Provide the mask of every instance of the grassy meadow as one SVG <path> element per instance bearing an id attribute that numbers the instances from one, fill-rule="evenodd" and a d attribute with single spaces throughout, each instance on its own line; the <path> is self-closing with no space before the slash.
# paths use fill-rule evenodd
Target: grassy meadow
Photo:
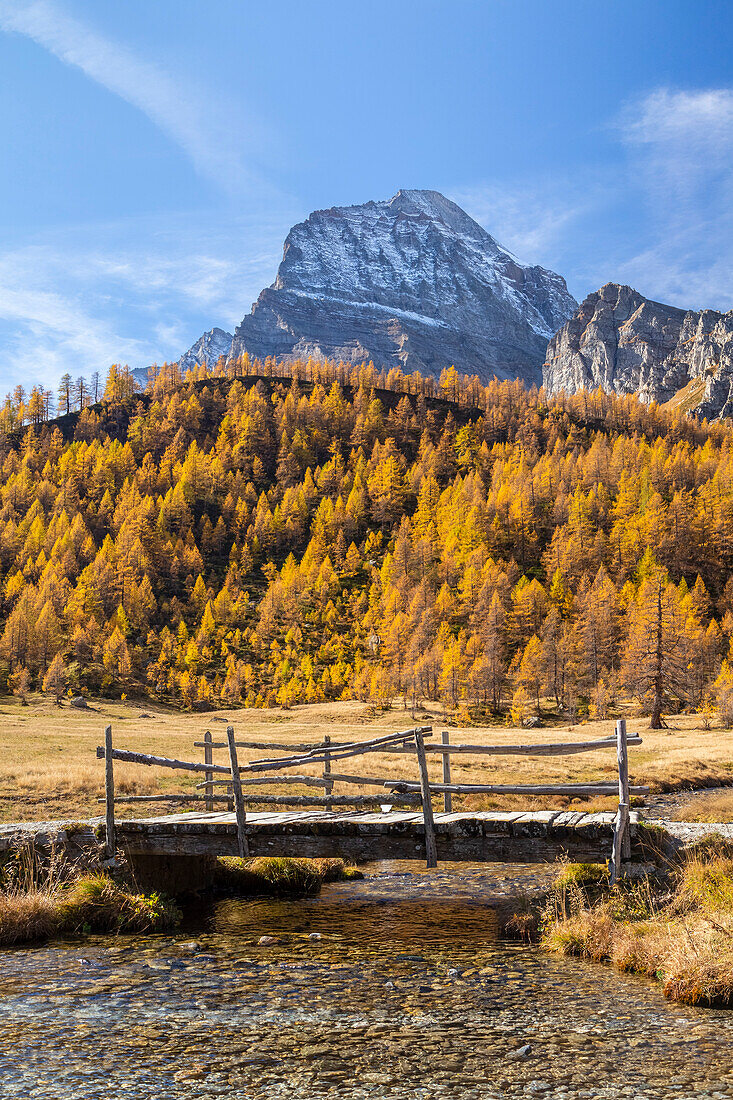
<path id="1" fill-rule="evenodd" d="M 224 741 L 227 723 L 233 723 L 239 740 L 318 743 L 326 733 L 334 739 L 368 739 L 420 723 L 433 725 L 437 738 L 442 728 L 451 728 L 451 740 L 477 744 L 594 739 L 613 734 L 614 722 L 608 719 L 527 731 L 499 726 L 458 729 L 446 724 L 441 706 L 420 708 L 415 719 L 400 706 L 376 714 L 360 701 L 300 705 L 288 710 L 247 708 L 206 713 L 185 713 L 160 706 L 90 700 L 87 711 L 57 705 L 40 695 L 30 697 L 28 706 L 7 698 L 0 705 L 0 821 L 83 818 L 102 815 L 103 763 L 94 754 L 107 724 L 112 724 L 114 746 L 182 759 L 203 760 L 203 750 L 192 747 L 209 728 L 216 741 Z M 628 717 L 629 732 L 641 732 L 645 744 L 630 750 L 631 782 L 649 785 L 654 792 L 733 784 L 733 730 L 703 729 L 698 715 L 674 716 L 666 730 L 648 731 L 648 719 Z M 616 752 L 606 750 L 557 758 L 454 756 L 451 762 L 454 782 L 538 783 L 616 780 Z M 118 794 L 174 793 L 193 789 L 200 776 L 116 762 L 116 786 Z M 417 780 L 415 757 L 383 753 L 344 761 L 341 770 L 350 774 L 385 776 Z M 571 805 L 568 797 L 476 796 L 454 797 L 454 808 L 546 808 Z M 729 820 L 733 814 L 733 791 L 700 796 L 709 820 Z M 167 811 L 165 804 L 132 804 L 118 808 L 121 815 L 138 816 Z M 613 808 L 614 799 L 572 800 L 585 808 Z M 441 781 L 440 757 L 429 757 L 432 778 Z M 240 763 L 268 754 L 252 750 L 240 750 Z M 267 794 L 298 790 L 272 784 Z M 339 783 L 336 794 L 354 793 L 356 789 Z M 217 752 L 214 759 L 226 764 L 226 751 Z"/>

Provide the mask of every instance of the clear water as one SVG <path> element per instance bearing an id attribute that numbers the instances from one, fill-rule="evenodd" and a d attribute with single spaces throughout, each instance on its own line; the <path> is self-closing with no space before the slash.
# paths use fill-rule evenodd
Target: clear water
<path id="1" fill-rule="evenodd" d="M 528 867 L 441 868 L 439 872 L 420 872 L 417 865 L 380 865 L 369 870 L 366 881 L 327 886 L 318 898 L 292 901 L 226 899 L 187 915 L 187 926 L 177 935 L 112 939 L 98 936 L 0 954 L 0 1097 L 57 1100 L 264 1098 L 458 1097 L 485 1100 L 502 1097 L 733 1098 L 733 1013 L 682 1007 L 667 1003 L 655 983 L 584 963 L 548 957 L 535 948 L 497 941 L 495 900 L 537 880 Z M 281 942 L 260 947 L 258 939 L 267 933 Z"/>

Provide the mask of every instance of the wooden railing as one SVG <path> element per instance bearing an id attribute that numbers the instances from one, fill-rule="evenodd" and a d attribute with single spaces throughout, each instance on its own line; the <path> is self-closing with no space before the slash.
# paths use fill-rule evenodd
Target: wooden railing
<path id="1" fill-rule="evenodd" d="M 334 741 L 327 735 L 318 745 L 236 740 L 233 726 L 227 726 L 227 741 L 215 742 L 209 730 L 195 748 L 204 748 L 204 761 L 181 761 L 113 747 L 111 725 L 105 729 L 105 746 L 97 748 L 97 756 L 105 759 L 107 840 L 108 854 L 115 856 L 115 804 L 138 802 L 202 803 L 208 813 L 224 803 L 236 816 L 239 855 L 247 855 L 246 803 L 300 807 L 321 807 L 331 812 L 335 807 L 420 806 L 423 812 L 427 867 L 438 865 L 432 798 L 442 794 L 444 813 L 452 812 L 452 795 L 495 794 L 557 795 L 582 797 L 618 795 L 611 860 L 611 879 L 617 881 L 622 862 L 630 857 L 630 796 L 647 794 L 649 788 L 629 785 L 628 746 L 643 743 L 638 735 L 627 736 L 625 720 L 618 721 L 615 737 L 579 742 L 489 745 L 451 742 L 449 733 L 443 730 L 440 743 L 430 742 L 432 726 L 419 727 L 364 741 Z M 452 783 L 450 762 L 453 754 L 541 756 L 565 756 L 615 747 L 618 766 L 618 783 L 513 784 Z M 194 793 L 115 796 L 113 760 L 192 772 L 204 775 Z M 416 755 L 417 780 L 361 775 L 333 770 L 339 761 L 376 752 Z M 261 794 L 253 789 L 275 784 L 322 789 L 324 794 Z M 431 782 L 426 761 L 429 753 L 442 754 L 442 783 Z M 363 787 L 380 787 L 382 794 L 334 795 L 336 784 Z M 239 763 L 238 750 L 276 752 L 281 755 Z M 318 765 L 322 774 L 278 774 L 288 769 L 302 769 Z M 214 751 L 228 751 L 228 765 L 214 763 Z"/>

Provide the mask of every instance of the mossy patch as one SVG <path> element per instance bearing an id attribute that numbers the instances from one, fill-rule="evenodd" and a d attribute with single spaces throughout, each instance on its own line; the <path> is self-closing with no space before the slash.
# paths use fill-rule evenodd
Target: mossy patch
<path id="1" fill-rule="evenodd" d="M 236 857 L 218 857 L 214 882 L 216 888 L 224 892 L 247 896 L 260 894 L 273 895 L 311 895 L 319 892 L 323 883 L 364 877 L 357 869 L 337 858 L 313 859 L 268 856 L 243 859 Z"/>

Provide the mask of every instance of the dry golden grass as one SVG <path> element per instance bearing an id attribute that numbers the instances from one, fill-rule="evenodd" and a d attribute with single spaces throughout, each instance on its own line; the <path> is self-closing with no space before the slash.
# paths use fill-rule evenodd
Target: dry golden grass
<path id="1" fill-rule="evenodd" d="M 256 895 L 313 895 L 319 892 L 323 883 L 348 880 L 364 877 L 356 868 L 337 857 L 330 857 L 314 859 L 271 856 L 262 856 L 249 859 L 234 857 L 219 857 L 217 861 L 215 885 L 219 890 L 241 896 Z"/>
<path id="2" fill-rule="evenodd" d="M 49 894 L 41 890 L 23 894 L 0 895 L 0 945 L 7 946 L 22 942 L 40 941 L 51 937 L 58 927 L 57 901 Z"/>
<path id="3" fill-rule="evenodd" d="M 98 816 L 102 813 L 103 763 L 95 757 L 96 746 L 102 743 L 104 727 L 111 722 L 115 746 L 159 755 L 202 760 L 203 751 L 192 747 L 209 728 L 217 742 L 225 741 L 226 724 L 233 723 L 238 739 L 293 743 L 318 743 L 326 733 L 334 739 L 365 739 L 421 724 L 432 724 L 437 734 L 446 726 L 440 707 L 421 708 L 415 720 L 400 707 L 375 715 L 360 701 L 298 706 L 288 711 L 247 709 L 199 714 L 183 713 L 156 705 L 92 701 L 87 711 L 58 706 L 38 696 L 25 707 L 11 699 L 0 704 L 0 821 Z M 658 791 L 733 783 L 733 730 L 702 730 L 697 716 L 681 716 L 673 720 L 674 729 L 649 732 L 647 719 L 629 719 L 629 731 L 640 730 L 645 745 L 630 750 L 632 780 Z M 615 752 L 606 751 L 556 758 L 453 756 L 452 779 L 457 782 L 538 783 L 616 781 Z M 597 721 L 528 731 L 496 726 L 451 729 L 451 740 L 481 744 L 595 739 L 613 734 L 613 721 Z M 117 763 L 115 769 L 117 792 L 142 794 L 191 790 L 198 780 L 195 775 Z M 381 753 L 342 761 L 333 769 L 350 774 L 417 780 L 415 756 Z M 454 797 L 454 808 L 552 808 L 568 806 L 569 799 L 557 797 L 532 798 L 519 795 Z M 165 804 L 131 804 L 119 811 L 130 816 L 166 811 Z M 613 798 L 582 802 L 583 809 L 613 808 Z M 440 757 L 433 755 L 430 760 L 431 778 L 441 781 Z M 268 754 L 253 750 L 240 750 L 240 762 Z M 300 788 L 270 785 L 266 793 L 293 793 Z M 339 785 L 336 793 L 354 793 L 357 788 Z M 218 750 L 214 758 L 226 763 L 226 750 Z"/>
<path id="4" fill-rule="evenodd" d="M 694 802 L 686 803 L 673 811 L 669 816 L 676 820 L 716 823 L 733 821 L 733 789 L 725 791 L 695 795 Z"/>
<path id="5" fill-rule="evenodd" d="M 561 871 L 542 939 L 548 949 L 598 962 L 611 962 L 615 967 L 661 980 L 666 997 L 689 1004 L 733 1006 L 733 860 L 724 855 L 691 858 L 679 873 L 673 896 L 657 899 L 648 884 L 602 892 L 599 899 L 593 890 L 584 890 L 568 878 L 567 869 Z"/>
<path id="6" fill-rule="evenodd" d="M 174 927 L 180 922 L 181 914 L 176 905 L 158 894 L 145 895 L 132 892 L 101 873 L 83 875 L 65 885 L 52 881 L 25 889 L 13 889 L 0 894 L 0 946 L 41 941 L 58 935 L 88 931 L 101 932 L 154 932 Z"/>

